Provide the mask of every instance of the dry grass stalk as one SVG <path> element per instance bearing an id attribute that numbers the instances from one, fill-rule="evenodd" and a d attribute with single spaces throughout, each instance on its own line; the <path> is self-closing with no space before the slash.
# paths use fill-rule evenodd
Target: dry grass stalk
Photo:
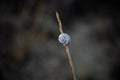
<path id="1" fill-rule="evenodd" d="M 66 51 L 69 61 L 70 66 L 72 71 L 73 79 L 74 80 L 76 80 L 76 75 L 74 66 L 73 61 L 71 57 L 70 50 L 69 51 L 69 46 L 68 45 L 64 45 Z M 58 12 L 56 12 L 56 16 L 59 26 L 60 33 L 63 33 L 61 20 L 60 19 Z"/>

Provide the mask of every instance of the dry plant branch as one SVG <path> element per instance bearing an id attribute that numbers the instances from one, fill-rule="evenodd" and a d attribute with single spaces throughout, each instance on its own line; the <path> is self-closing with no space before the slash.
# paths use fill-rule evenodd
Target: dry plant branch
<path id="1" fill-rule="evenodd" d="M 72 71 L 73 79 L 74 80 L 76 80 L 76 75 L 74 66 L 73 61 L 71 57 L 70 50 L 69 51 L 69 46 L 68 45 L 64 45 L 66 51 L 69 61 L 70 66 Z M 56 12 L 56 16 L 59 26 L 60 33 L 63 33 L 61 20 L 60 19 L 58 12 Z"/>
<path id="2" fill-rule="evenodd" d="M 56 12 L 56 17 L 59 25 L 59 29 L 61 33 L 63 33 L 61 20 L 60 19 L 58 12 Z"/>

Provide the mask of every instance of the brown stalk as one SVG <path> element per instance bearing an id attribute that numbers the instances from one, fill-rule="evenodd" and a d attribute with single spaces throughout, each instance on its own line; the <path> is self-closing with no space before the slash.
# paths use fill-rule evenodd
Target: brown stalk
<path id="1" fill-rule="evenodd" d="M 73 60 L 72 60 L 70 52 L 69 47 L 68 45 L 64 45 L 68 58 L 71 69 L 72 70 L 73 80 L 76 80 L 75 68 L 74 67 Z M 56 12 L 56 17 L 59 25 L 59 29 L 60 33 L 63 33 L 61 20 L 60 19 L 58 12 Z"/>

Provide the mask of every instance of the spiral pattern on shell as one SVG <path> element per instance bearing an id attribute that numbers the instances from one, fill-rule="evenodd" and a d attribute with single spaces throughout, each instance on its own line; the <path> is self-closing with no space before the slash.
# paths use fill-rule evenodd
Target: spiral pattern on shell
<path id="1" fill-rule="evenodd" d="M 64 45 L 66 45 L 70 43 L 71 39 L 69 35 L 65 33 L 61 33 L 58 38 L 59 42 Z"/>

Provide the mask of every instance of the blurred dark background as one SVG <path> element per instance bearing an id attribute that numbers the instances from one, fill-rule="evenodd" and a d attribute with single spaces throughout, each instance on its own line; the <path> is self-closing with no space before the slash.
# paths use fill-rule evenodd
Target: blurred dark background
<path id="1" fill-rule="evenodd" d="M 64 33 L 65 32 L 71 35 L 72 41 L 70 45 L 70 49 L 74 64 L 75 64 L 76 72 L 77 76 L 77 80 L 120 80 L 120 23 L 120 8 L 119 10 L 120 5 L 117 0 L 107 1 L 109 0 L 0 0 L 0 80 L 72 80 L 72 75 L 67 56 L 64 47 L 58 42 L 57 38 L 60 33 L 58 29 L 58 24 L 55 16 L 55 12 L 58 11 L 63 24 Z"/>

